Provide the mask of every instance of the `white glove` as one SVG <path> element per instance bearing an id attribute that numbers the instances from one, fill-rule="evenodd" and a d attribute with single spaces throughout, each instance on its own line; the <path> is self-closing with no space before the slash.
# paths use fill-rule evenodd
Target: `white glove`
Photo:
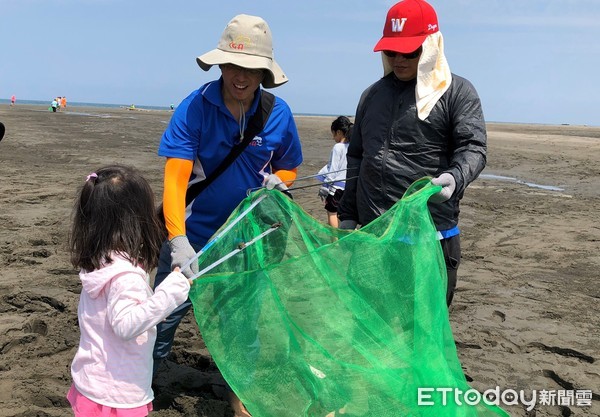
<path id="1" fill-rule="evenodd" d="M 322 201 L 326 201 L 325 200 L 329 195 L 330 194 L 329 189 L 327 186 L 324 185 L 320 187 L 318 194 Z"/>
<path id="2" fill-rule="evenodd" d="M 189 242 L 188 238 L 184 235 L 180 235 L 173 238 L 169 241 L 171 252 L 171 267 L 172 271 L 176 267 L 180 267 L 180 268 L 196 255 L 196 252 Z M 197 262 L 192 262 L 191 265 L 180 271 L 188 278 L 193 278 L 199 271 Z"/>
<path id="3" fill-rule="evenodd" d="M 430 197 L 430 201 L 434 203 L 441 203 L 446 201 L 451 198 L 454 192 L 456 187 L 456 183 L 455 179 L 452 174 L 448 173 L 443 173 L 437 177 L 432 179 L 431 182 L 433 185 L 437 185 L 442 186 L 442 190 L 435 194 Z"/>
<path id="4" fill-rule="evenodd" d="M 269 175 L 263 182 L 263 187 L 267 188 L 269 190 L 276 189 L 280 191 L 284 191 L 288 190 L 288 188 L 278 176 L 274 174 L 269 174 Z"/>
<path id="5" fill-rule="evenodd" d="M 357 221 L 353 220 L 344 220 L 340 222 L 338 228 L 341 229 L 348 230 L 352 230 L 356 229 L 357 225 Z"/>

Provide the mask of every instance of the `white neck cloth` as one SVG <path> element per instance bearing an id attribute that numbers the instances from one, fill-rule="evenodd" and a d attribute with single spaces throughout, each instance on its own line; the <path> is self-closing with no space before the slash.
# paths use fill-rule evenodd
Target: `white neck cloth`
<path id="1" fill-rule="evenodd" d="M 451 85 L 452 77 L 450 69 L 444 54 L 443 37 L 439 31 L 428 36 L 422 45 L 423 50 L 419 59 L 417 75 L 416 92 L 416 104 L 419 119 L 424 120 L 426 119 L 436 103 Z M 382 52 L 382 57 L 384 72 L 384 76 L 393 71 L 393 69 Z"/>

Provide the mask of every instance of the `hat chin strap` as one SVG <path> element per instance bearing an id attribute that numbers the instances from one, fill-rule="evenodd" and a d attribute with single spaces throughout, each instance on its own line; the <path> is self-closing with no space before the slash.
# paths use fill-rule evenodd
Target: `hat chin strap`
<path id="1" fill-rule="evenodd" d="M 240 99 L 239 103 L 240 107 L 240 114 L 238 122 L 240 137 L 239 141 L 242 142 L 244 133 L 244 130 L 246 122 L 246 118 L 245 114 L 244 105 L 242 101 Z"/>

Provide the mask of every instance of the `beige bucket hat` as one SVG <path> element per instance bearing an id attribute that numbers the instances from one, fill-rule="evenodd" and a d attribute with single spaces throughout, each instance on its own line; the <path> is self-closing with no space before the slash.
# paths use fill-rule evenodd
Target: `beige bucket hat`
<path id="1" fill-rule="evenodd" d="M 268 88 L 276 87 L 286 83 L 288 79 L 279 65 L 275 62 L 273 54 L 272 39 L 270 28 L 262 18 L 255 16 L 241 14 L 234 17 L 226 26 L 216 48 L 196 58 L 197 63 L 204 71 L 208 71 L 213 65 L 232 64 L 251 69 L 265 69 L 265 77 L 262 83 L 263 87 Z"/>

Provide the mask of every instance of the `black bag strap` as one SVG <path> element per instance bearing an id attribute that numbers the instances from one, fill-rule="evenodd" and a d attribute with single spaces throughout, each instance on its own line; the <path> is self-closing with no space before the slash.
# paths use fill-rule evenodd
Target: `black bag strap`
<path id="1" fill-rule="evenodd" d="M 220 175 L 228 168 L 231 164 L 243 151 L 256 135 L 262 131 L 271 113 L 274 106 L 275 96 L 267 91 L 261 90 L 261 97 L 260 97 L 257 110 L 250 119 L 244 132 L 242 141 L 234 145 L 230 152 L 214 171 L 209 174 L 203 181 L 194 184 L 188 187 L 186 194 L 186 207 L 205 189 Z"/>

